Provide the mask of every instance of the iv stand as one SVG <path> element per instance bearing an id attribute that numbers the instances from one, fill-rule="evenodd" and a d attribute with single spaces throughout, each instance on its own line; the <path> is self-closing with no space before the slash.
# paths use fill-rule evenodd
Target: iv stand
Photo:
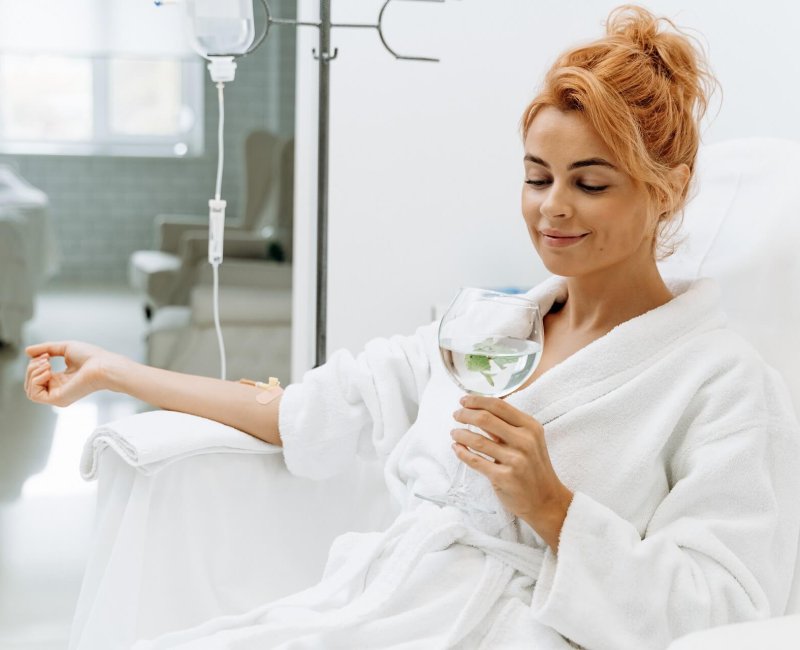
<path id="1" fill-rule="evenodd" d="M 330 54 L 330 0 L 320 0 L 319 54 L 315 57 L 319 61 L 318 98 L 318 147 L 317 192 L 317 255 L 316 278 L 316 325 L 315 330 L 316 342 L 314 368 L 324 364 L 326 360 L 327 338 L 327 296 L 328 246 L 328 190 L 329 168 L 329 138 L 328 134 L 330 94 L 330 63 L 337 54 L 337 50 Z"/>
<path id="2" fill-rule="evenodd" d="M 310 22 L 273 18 L 267 0 L 260 0 L 266 12 L 266 27 L 257 44 L 251 50 L 265 39 L 272 24 L 315 27 L 319 29 L 319 52 L 315 49 L 312 54 L 319 61 L 318 156 L 317 200 L 317 262 L 316 285 L 316 347 L 314 368 L 324 364 L 326 359 L 327 289 L 328 198 L 329 158 L 329 144 L 330 62 L 336 58 L 339 49 L 330 50 L 331 28 L 367 28 L 376 29 L 383 46 L 398 60 L 438 62 L 438 58 L 400 55 L 388 45 L 383 33 L 383 20 L 386 9 L 393 0 L 385 0 L 376 24 L 342 23 L 331 23 L 331 0 L 320 0 L 320 22 Z M 446 0 L 403 0 L 409 1 L 442 3 Z"/>

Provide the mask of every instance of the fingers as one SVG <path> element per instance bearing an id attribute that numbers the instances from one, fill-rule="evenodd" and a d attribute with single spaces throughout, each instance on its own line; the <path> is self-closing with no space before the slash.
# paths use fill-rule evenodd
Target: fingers
<path id="1" fill-rule="evenodd" d="M 51 371 L 49 366 L 43 366 L 36 371 L 35 371 L 31 378 L 31 385 L 32 387 L 44 385 L 48 382 L 50 377 Z"/>
<path id="2" fill-rule="evenodd" d="M 45 401 L 43 398 L 49 395 L 48 385 L 52 376 L 49 360 L 40 357 L 30 363 L 26 375 L 25 392 L 29 399 L 40 402 Z"/>
<path id="3" fill-rule="evenodd" d="M 49 357 L 46 355 L 41 355 L 30 361 L 26 369 L 24 384 L 24 391 L 27 393 L 32 375 L 46 363 L 49 365 Z"/>
<path id="4" fill-rule="evenodd" d="M 519 427 L 524 426 L 529 423 L 529 416 L 504 400 L 499 398 L 479 395 L 466 395 L 461 399 L 461 403 L 465 408 L 483 410 L 488 411 L 510 425 Z"/>
<path id="5" fill-rule="evenodd" d="M 52 356 L 64 356 L 65 352 L 66 352 L 67 342 L 62 341 L 60 342 L 45 342 L 31 345 L 26 348 L 25 351 L 30 357 L 35 358 L 41 355 L 46 354 Z"/>
<path id="6" fill-rule="evenodd" d="M 514 427 L 504 420 L 492 413 L 486 410 L 478 410 L 471 408 L 463 408 L 453 413 L 453 417 L 457 422 L 474 425 L 495 438 L 501 440 L 507 444 L 516 438 Z"/>
<path id="7" fill-rule="evenodd" d="M 491 480 L 493 479 L 501 466 L 478 455 L 472 452 L 459 442 L 454 442 L 452 447 L 457 457 L 463 462 L 468 465 L 473 469 L 479 472 Z"/>
<path id="8" fill-rule="evenodd" d="M 484 436 L 465 429 L 456 429 L 451 432 L 451 436 L 454 441 L 468 448 L 468 454 L 472 450 L 485 454 L 500 463 L 504 464 L 508 464 L 511 460 L 512 455 L 516 452 L 508 446 L 486 438 Z"/>

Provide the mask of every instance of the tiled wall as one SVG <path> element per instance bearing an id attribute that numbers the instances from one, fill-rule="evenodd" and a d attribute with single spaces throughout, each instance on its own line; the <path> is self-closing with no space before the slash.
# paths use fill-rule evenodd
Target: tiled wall
<path id="1" fill-rule="evenodd" d="M 82 282 L 89 283 L 123 284 L 127 282 L 127 261 L 133 251 L 154 246 L 154 215 L 164 213 L 207 215 L 207 200 L 213 197 L 217 159 L 217 94 L 206 73 L 205 112 L 205 154 L 199 158 L 185 159 L 66 156 L 0 156 L 0 162 L 12 162 L 25 178 L 48 194 L 62 257 L 61 272 L 50 284 Z M 294 132 L 295 29 L 287 26 L 273 26 L 267 39 L 256 52 L 239 61 L 235 81 L 225 87 L 225 162 L 222 195 L 228 202 L 227 214 L 234 217 L 242 206 L 244 189 L 244 139 L 255 128 L 266 128 L 288 137 Z M 273 0 L 271 6 L 275 17 L 295 18 L 296 9 L 294 0 Z"/>

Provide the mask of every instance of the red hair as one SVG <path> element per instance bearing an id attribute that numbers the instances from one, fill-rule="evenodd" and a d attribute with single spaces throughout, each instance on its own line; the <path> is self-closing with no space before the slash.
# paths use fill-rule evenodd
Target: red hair
<path id="1" fill-rule="evenodd" d="M 521 123 L 523 139 L 532 121 L 543 107 L 552 106 L 564 111 L 580 111 L 607 145 L 624 171 L 645 186 L 658 214 L 658 237 L 659 257 L 666 257 L 675 250 L 667 241 L 680 224 L 680 216 L 687 200 L 690 182 L 677 187 L 666 172 L 685 163 L 693 176 L 700 138 L 699 123 L 707 108 L 710 95 L 716 82 L 708 67 L 701 47 L 696 40 L 682 32 L 669 19 L 656 17 L 644 8 L 626 4 L 613 10 L 608 18 L 605 37 L 563 53 L 547 73 L 541 90 L 525 110 Z M 673 31 L 661 31 L 663 25 Z"/>

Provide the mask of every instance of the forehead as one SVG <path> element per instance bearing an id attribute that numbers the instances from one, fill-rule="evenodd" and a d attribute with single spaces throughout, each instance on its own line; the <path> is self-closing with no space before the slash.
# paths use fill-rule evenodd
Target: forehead
<path id="1" fill-rule="evenodd" d="M 611 162 L 615 162 L 612 153 L 585 117 L 578 111 L 562 111 L 554 107 L 547 106 L 540 110 L 529 126 L 525 139 L 525 153 L 533 154 L 552 164 L 568 164 L 574 161 L 597 157 L 601 157 Z"/>

